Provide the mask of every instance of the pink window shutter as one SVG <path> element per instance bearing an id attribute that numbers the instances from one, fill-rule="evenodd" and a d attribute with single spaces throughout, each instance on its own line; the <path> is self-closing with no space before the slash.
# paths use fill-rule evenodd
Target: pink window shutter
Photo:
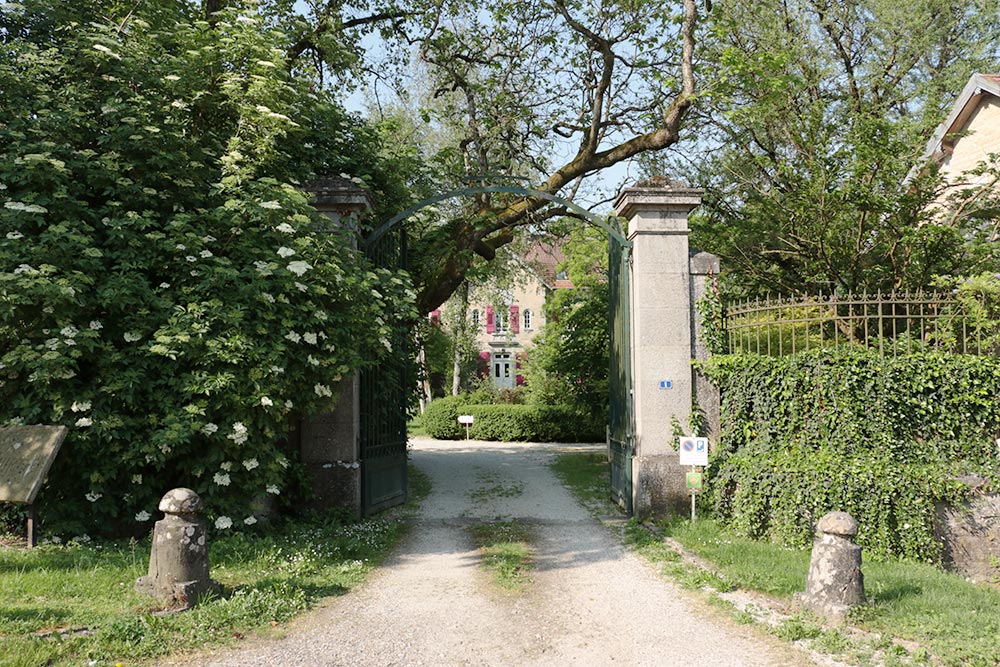
<path id="1" fill-rule="evenodd" d="M 519 333 L 519 306 L 513 304 L 510 308 L 510 319 L 511 329 L 512 333 Z"/>
<path id="2" fill-rule="evenodd" d="M 495 321 L 494 312 L 493 308 L 488 306 L 486 309 L 486 329 L 487 333 L 493 333 L 495 329 Z"/>

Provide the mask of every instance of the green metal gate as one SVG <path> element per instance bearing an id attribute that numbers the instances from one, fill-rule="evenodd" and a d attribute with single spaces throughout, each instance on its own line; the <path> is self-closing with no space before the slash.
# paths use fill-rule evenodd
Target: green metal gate
<path id="1" fill-rule="evenodd" d="M 630 516 L 633 512 L 632 495 L 632 461 L 634 454 L 634 437 L 632 407 L 631 344 L 630 317 L 630 248 L 616 219 L 610 218 L 618 233 L 609 233 L 609 284 L 610 370 L 609 374 L 610 396 L 608 435 L 612 497 Z"/>
<path id="2" fill-rule="evenodd" d="M 393 352 L 377 365 L 363 370 L 360 374 L 359 405 L 360 426 L 359 441 L 359 454 L 361 470 L 361 511 L 364 517 L 404 502 L 407 498 L 407 411 L 410 389 L 416 381 L 411 372 L 412 367 L 409 361 L 409 328 L 404 322 L 393 322 L 391 343 Z M 365 246 L 366 255 L 378 268 L 406 268 L 406 235 L 404 229 L 398 228 Z"/>

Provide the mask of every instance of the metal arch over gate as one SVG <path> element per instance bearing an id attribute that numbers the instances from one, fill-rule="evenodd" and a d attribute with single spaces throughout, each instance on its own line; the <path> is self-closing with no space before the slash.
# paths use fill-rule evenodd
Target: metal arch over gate
<path id="1" fill-rule="evenodd" d="M 363 247 L 368 257 L 385 259 L 386 236 L 398 224 L 425 207 L 448 199 L 486 193 L 503 193 L 543 199 L 565 206 L 569 211 L 607 232 L 609 244 L 610 409 L 608 429 L 608 442 L 611 467 L 611 497 L 628 512 L 632 514 L 632 459 L 634 455 L 634 420 L 632 412 L 632 392 L 629 271 L 632 245 L 625 236 L 618 218 L 610 215 L 606 220 L 574 203 L 543 191 L 517 186 L 477 186 L 454 190 L 422 201 L 385 222 L 364 240 Z M 401 392 L 397 401 L 384 402 L 384 397 L 377 397 L 376 386 L 384 382 L 397 387 L 402 379 L 394 368 L 379 368 L 362 375 L 360 412 L 362 424 L 360 455 L 362 471 L 362 511 L 365 515 L 404 501 L 406 497 L 405 402 Z M 394 259 L 405 263 L 405 234 L 387 245 L 399 247 Z M 387 407 L 399 413 L 393 417 L 386 413 Z"/>

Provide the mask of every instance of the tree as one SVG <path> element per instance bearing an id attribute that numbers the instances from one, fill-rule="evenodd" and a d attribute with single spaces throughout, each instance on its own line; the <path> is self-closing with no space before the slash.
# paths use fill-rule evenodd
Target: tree
<path id="1" fill-rule="evenodd" d="M 1000 5 L 993 0 L 969 3 L 935 0 L 906 5 L 888 0 L 854 0 L 842 4 L 819 0 L 793 0 L 761 4 L 719 3 L 712 15 L 712 38 L 704 43 L 703 59 L 714 64 L 716 75 L 706 85 L 707 97 L 691 127 L 703 148 L 682 171 L 707 190 L 701 217 L 692 220 L 692 243 L 722 257 L 729 289 L 739 295 L 834 293 L 866 289 L 886 291 L 927 287 L 935 275 L 975 270 L 989 257 L 988 247 L 970 242 L 979 232 L 971 218 L 954 225 L 927 225 L 934 213 L 927 207 L 942 187 L 931 169 L 908 180 L 933 127 L 943 118 L 948 102 L 975 70 L 992 70 L 998 64 L 995 34 L 1000 25 Z M 662 162 L 648 169 L 662 171 Z"/>
<path id="2" fill-rule="evenodd" d="M 609 353 L 610 331 L 609 325 L 608 242 L 606 234 L 601 230 L 573 222 L 563 247 L 567 258 L 560 266 L 574 285 L 574 289 L 562 289 L 552 292 L 546 304 L 546 326 L 529 356 L 525 369 L 531 400 L 553 404 L 572 403 L 581 407 L 587 414 L 607 415 L 609 396 Z"/>
<path id="3" fill-rule="evenodd" d="M 310 208 L 298 184 L 313 173 L 349 173 L 373 186 L 384 209 L 399 208 L 402 189 L 375 131 L 354 120 L 327 94 L 288 74 L 279 35 L 252 12 L 233 7 L 218 9 L 211 24 L 202 21 L 200 8 L 186 3 L 148 3 L 135 7 L 110 0 L 64 3 L 28 1 L 0 9 L 0 87 L 6 96 L 0 119 L 0 418 L 4 423 L 63 423 L 72 430 L 50 474 L 41 509 L 54 530 L 145 529 L 161 493 L 176 485 L 191 486 L 203 496 L 218 529 L 254 523 L 247 502 L 258 497 L 286 498 L 296 490 L 298 465 L 282 439 L 300 416 L 328 408 L 335 378 L 391 353 L 392 321 L 399 315 L 412 317 L 413 292 L 405 275 L 373 268 L 350 245 L 350 239 Z"/>
<path id="4" fill-rule="evenodd" d="M 453 165 L 455 180 L 466 179 L 469 184 L 493 182 L 497 178 L 524 178 L 540 191 L 572 198 L 588 188 L 588 179 L 599 171 L 647 152 L 660 150 L 678 141 L 682 120 L 695 99 L 693 60 L 697 14 L 694 0 L 684 0 L 682 7 L 655 2 L 623 2 L 608 0 L 597 3 L 563 0 L 519 2 L 491 0 L 485 3 L 410 3 L 419 16 L 421 32 L 414 35 L 435 94 L 446 103 L 433 113 L 462 120 L 462 131 Z M 479 256 L 491 261 L 499 248 L 513 242 L 518 228 L 564 217 L 568 211 L 541 198 L 485 195 L 476 197 L 472 208 L 423 228 L 412 246 L 419 262 L 414 269 L 420 311 L 432 311 L 452 294 Z"/>

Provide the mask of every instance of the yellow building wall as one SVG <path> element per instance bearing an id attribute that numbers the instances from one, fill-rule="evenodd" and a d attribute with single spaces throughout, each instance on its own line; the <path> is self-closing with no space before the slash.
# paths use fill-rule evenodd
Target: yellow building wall
<path id="1" fill-rule="evenodd" d="M 991 153 L 1000 153 L 1000 99 L 989 95 L 984 95 L 962 130 L 964 135 L 954 141 L 953 150 L 941 163 L 941 171 L 950 181 L 961 176 L 962 173 L 974 168 Z"/>

